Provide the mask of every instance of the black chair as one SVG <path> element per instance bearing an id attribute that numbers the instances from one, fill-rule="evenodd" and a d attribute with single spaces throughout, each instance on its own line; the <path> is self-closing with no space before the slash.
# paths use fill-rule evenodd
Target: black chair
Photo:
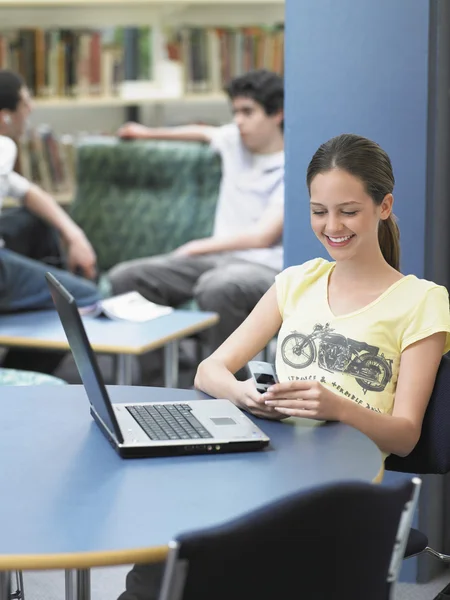
<path id="1" fill-rule="evenodd" d="M 450 357 L 446 354 L 442 359 L 439 367 L 431 397 L 424 417 L 420 439 L 412 452 L 407 457 L 400 457 L 392 455 L 387 458 L 385 463 L 386 469 L 406 473 L 429 474 L 445 474 L 450 472 Z"/>
<path id="2" fill-rule="evenodd" d="M 420 439 L 413 451 L 406 457 L 400 457 L 392 455 L 387 458 L 385 464 L 387 470 L 415 474 L 445 474 L 450 472 L 450 358 L 446 354 L 441 361 L 433 390 L 424 418 Z M 416 556 L 424 552 L 428 553 L 446 563 L 450 562 L 450 556 L 436 551 L 429 547 L 427 535 L 415 529 L 411 529 L 405 552 L 405 558 Z M 450 599 L 450 588 L 448 591 Z"/>
<path id="3" fill-rule="evenodd" d="M 159 600 L 246 600 L 251 599 L 266 600 L 300 598 L 319 600 L 342 598 L 349 600 L 385 600 L 391 597 L 402 559 L 407 536 L 420 487 L 420 479 L 416 478 L 393 487 L 387 487 L 366 483 L 348 482 L 325 486 L 290 496 L 223 525 L 181 535 L 171 544 Z M 327 576 L 322 575 L 325 562 L 328 566 Z"/>

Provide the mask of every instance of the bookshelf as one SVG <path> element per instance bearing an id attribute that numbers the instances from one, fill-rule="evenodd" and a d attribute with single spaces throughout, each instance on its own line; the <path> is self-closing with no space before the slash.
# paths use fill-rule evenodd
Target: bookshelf
<path id="1" fill-rule="evenodd" d="M 173 96 L 155 95 L 150 98 L 148 96 L 144 97 L 128 98 L 110 96 L 88 97 L 90 96 L 74 97 L 62 97 L 38 98 L 33 100 L 34 106 L 38 108 L 82 108 L 110 106 L 123 107 L 132 106 L 138 103 L 152 104 L 174 104 L 178 102 L 193 103 L 222 103 L 226 101 L 226 96 L 220 93 L 202 94 L 185 94 L 181 97 Z"/>
<path id="2" fill-rule="evenodd" d="M 186 96 L 186 102 L 223 100 L 216 86 L 205 99 L 205 89 L 198 97 L 191 94 L 191 90 L 169 90 L 161 82 L 177 76 L 167 56 L 166 37 L 168 29 L 185 28 L 231 28 L 270 27 L 284 22 L 284 0 L 55 0 L 0 0 L 0 37 L 3 31 L 4 48 L 18 47 L 25 48 L 25 57 L 8 61 L 8 57 L 2 59 L 2 44 L 0 39 L 0 66 L 8 66 L 15 61 L 29 64 L 33 55 L 38 56 L 38 48 L 53 51 L 60 43 L 65 44 L 65 53 L 70 45 L 80 48 L 80 38 L 88 38 L 86 31 L 91 29 L 93 36 L 99 34 L 103 52 L 104 38 L 102 32 L 111 28 L 148 27 L 151 31 L 151 44 L 153 87 L 125 93 L 115 90 L 111 93 L 111 86 L 105 86 L 93 97 L 84 90 L 76 92 L 75 97 L 53 85 L 45 94 L 39 93 L 35 103 L 35 107 L 68 108 L 80 106 L 128 106 L 144 104 L 165 103 Z M 116 65 L 118 55 L 113 55 L 112 45 L 117 45 L 117 39 L 107 40 L 108 68 L 117 71 L 121 69 L 123 78 L 123 65 Z M 83 48 L 89 48 L 90 39 L 82 39 Z M 18 40 L 14 39 L 13 32 L 20 32 Z M 74 35 L 67 40 L 67 30 Z M 52 58 L 54 66 L 60 60 Z M 10 50 L 3 50 L 4 58 Z M 116 47 L 116 53 L 124 50 Z M 36 70 L 45 68 L 41 64 Z M 34 30 L 35 37 L 31 37 Z"/>
<path id="3" fill-rule="evenodd" d="M 236 26 L 237 25 L 269 24 L 284 20 L 284 0 L 107 0 L 0 0 L 0 22 L 2 27 L 59 26 L 65 27 L 88 26 L 93 24 L 92 18 L 97 17 L 96 23 L 112 25 L 132 26 L 145 23 L 150 24 L 156 21 L 172 24 L 181 24 L 202 26 L 207 24 Z"/>
<path id="4" fill-rule="evenodd" d="M 180 122 L 183 114 L 228 113 L 227 98 L 222 91 L 224 82 L 242 71 L 261 66 L 272 67 L 264 62 L 276 48 L 271 37 L 277 26 L 284 23 L 284 0 L 0 0 L 0 68 L 5 66 L 21 71 L 28 84 L 31 75 L 35 82 L 33 121 L 46 123 L 61 133 L 73 133 L 80 131 L 112 132 L 124 119 L 123 110 L 152 111 L 152 123 L 163 124 L 165 112 L 172 112 Z M 146 81 L 125 77 L 126 69 L 122 45 L 121 64 L 117 65 L 117 39 L 110 32 L 115 28 L 150 29 L 151 33 L 150 49 L 152 78 Z M 253 48 L 253 63 L 247 58 L 241 60 L 248 40 L 243 38 L 254 35 L 260 40 L 264 35 L 272 40 L 261 50 Z M 87 50 L 91 81 L 89 86 L 89 75 L 85 75 L 81 86 L 79 76 L 80 46 Z M 92 40 L 86 39 L 97 35 L 96 66 L 97 78 L 92 86 Z M 284 34 L 280 33 L 276 42 L 277 65 L 281 65 L 284 49 Z M 172 57 L 168 41 L 173 32 L 177 32 L 178 47 Z M 48 190 L 63 204 L 67 204 L 72 194 Z M 76 66 L 68 67 L 67 57 L 68 49 L 75 47 Z M 11 64 L 4 62 L 10 59 L 11 48 L 19 48 Z M 204 70 L 199 76 L 199 62 Z M 54 58 L 55 47 L 60 54 Z M 253 33 L 258 27 L 262 33 Z M 109 41 L 104 42 L 105 31 Z M 69 130 L 62 127 L 66 122 Z"/>

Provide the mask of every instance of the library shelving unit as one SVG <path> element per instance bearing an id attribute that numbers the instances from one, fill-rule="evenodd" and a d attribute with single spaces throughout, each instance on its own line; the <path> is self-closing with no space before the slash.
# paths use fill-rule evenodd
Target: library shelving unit
<path id="1" fill-rule="evenodd" d="M 14 60 L 26 69 L 33 62 L 32 73 L 37 81 L 38 77 L 44 93 L 37 93 L 34 99 L 34 106 L 38 122 L 40 109 L 51 128 L 51 115 L 54 110 L 123 107 L 130 115 L 138 113 L 139 107 L 151 106 L 161 114 L 165 107 L 173 103 L 225 104 L 226 98 L 222 91 L 224 78 L 223 56 L 229 70 L 240 64 L 248 64 L 247 55 L 257 60 L 275 57 L 278 66 L 282 60 L 283 41 L 263 43 L 264 49 L 246 38 L 256 29 L 267 31 L 284 23 L 284 0 L 0 0 L 0 66 L 2 57 L 1 34 L 15 36 L 20 30 L 19 44 L 10 46 L 9 37 L 2 56 L 12 47 L 20 49 Z M 122 69 L 123 85 L 114 87 L 102 85 L 93 93 L 89 85 L 89 76 L 92 84 L 92 65 L 90 75 L 84 70 L 85 86 L 78 86 L 79 65 L 69 67 L 69 71 L 75 74 L 76 84 L 71 88 L 67 75 L 67 50 L 57 51 L 58 58 L 49 59 L 47 54 L 64 41 L 62 37 L 51 38 L 51 31 L 72 31 L 77 36 L 90 32 L 110 30 L 115 28 L 150 29 L 151 35 L 150 50 L 152 79 L 142 86 L 127 86 L 130 82 Z M 182 30 L 198 32 L 181 38 L 182 60 L 168 56 L 167 31 Z M 167 79 L 171 77 L 170 65 L 179 65 L 177 90 L 167 93 Z M 49 189 L 61 204 L 68 204 L 72 196 L 71 192 L 58 193 Z M 97 40 L 102 49 L 97 51 L 97 75 L 104 68 L 103 44 Z M 241 31 L 225 43 L 219 31 Z M 92 60 L 92 40 L 84 40 L 88 61 Z M 198 81 L 199 63 L 208 74 L 208 81 Z M 31 38 L 27 37 L 32 31 L 40 33 Z M 194 38 L 202 30 L 203 39 Z M 77 50 L 77 60 L 83 60 Z M 164 66 L 170 68 L 164 72 Z"/>
<path id="2" fill-rule="evenodd" d="M 168 27 L 238 27 L 269 26 L 284 22 L 284 0 L 21 0 L 0 0 L 0 32 L 4 30 L 35 28 L 71 28 L 140 27 L 147 26 L 152 28 L 152 58 L 154 68 L 164 60 L 163 30 Z M 129 106 L 147 104 L 162 104 L 173 101 L 202 102 L 219 102 L 224 100 L 222 93 L 187 93 L 177 97 L 166 95 L 157 89 L 155 95 L 147 91 L 140 96 L 136 95 L 54 96 L 35 99 L 35 107 L 61 108 L 107 106 Z M 156 78 L 155 83 L 158 89 L 158 82 Z"/>

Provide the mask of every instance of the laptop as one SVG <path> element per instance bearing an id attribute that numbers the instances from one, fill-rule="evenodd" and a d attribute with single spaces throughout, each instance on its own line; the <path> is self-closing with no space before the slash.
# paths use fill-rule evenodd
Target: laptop
<path id="1" fill-rule="evenodd" d="M 146 457 L 259 450 L 267 446 L 270 440 L 248 417 L 229 400 L 221 399 L 165 402 L 131 403 L 119 404 L 111 402 L 94 352 L 89 342 L 75 299 L 51 273 L 46 273 L 46 277 L 54 303 L 63 327 L 90 404 L 91 415 L 105 436 L 122 458 Z"/>

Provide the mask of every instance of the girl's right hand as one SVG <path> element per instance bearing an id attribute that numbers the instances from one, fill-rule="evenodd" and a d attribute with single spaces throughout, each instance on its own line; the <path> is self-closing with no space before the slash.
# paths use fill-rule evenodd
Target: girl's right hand
<path id="1" fill-rule="evenodd" d="M 279 420 L 286 418 L 286 416 L 281 414 L 273 408 L 266 405 L 265 400 L 257 390 L 253 379 L 249 379 L 245 381 L 236 381 L 236 387 L 237 393 L 235 397 L 235 404 L 240 408 L 260 418 Z"/>

